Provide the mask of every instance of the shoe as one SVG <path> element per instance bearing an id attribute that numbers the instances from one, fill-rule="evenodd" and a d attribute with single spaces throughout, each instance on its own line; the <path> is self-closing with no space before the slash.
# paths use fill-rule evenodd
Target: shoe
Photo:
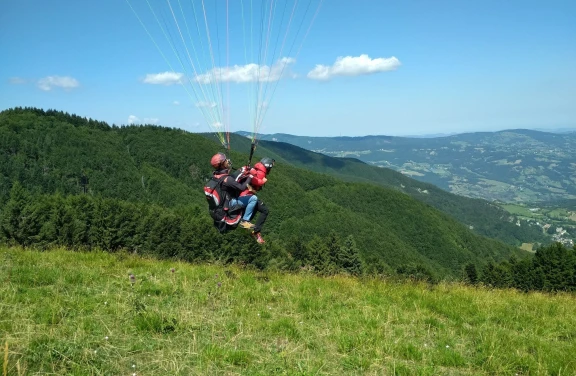
<path id="1" fill-rule="evenodd" d="M 240 222 L 240 226 L 246 229 L 252 229 L 256 226 L 255 225 L 248 221 L 243 220 Z"/>
<path id="2" fill-rule="evenodd" d="M 262 237 L 260 233 L 261 232 L 252 232 L 252 235 L 256 240 L 259 244 L 264 244 L 265 242 L 265 241 Z"/>

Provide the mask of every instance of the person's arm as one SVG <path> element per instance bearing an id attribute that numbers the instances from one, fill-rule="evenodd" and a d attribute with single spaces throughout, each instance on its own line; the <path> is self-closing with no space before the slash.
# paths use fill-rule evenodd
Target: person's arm
<path id="1" fill-rule="evenodd" d="M 265 172 L 253 169 L 251 174 L 255 177 L 252 180 L 252 185 L 261 187 L 265 184 L 267 180 Z"/>
<path id="2" fill-rule="evenodd" d="M 229 176 L 228 175 L 224 181 L 224 185 L 225 184 L 229 187 L 236 189 L 241 192 L 247 189 L 247 187 L 251 182 L 253 177 L 249 176 L 243 183 L 237 183 L 239 182 L 235 181 L 233 177 Z"/>

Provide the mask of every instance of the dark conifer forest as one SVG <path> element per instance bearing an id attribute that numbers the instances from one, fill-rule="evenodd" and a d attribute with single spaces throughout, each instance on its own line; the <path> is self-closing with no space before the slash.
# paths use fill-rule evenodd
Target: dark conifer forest
<path id="1" fill-rule="evenodd" d="M 262 234 L 267 241 L 263 246 L 255 242 L 248 231 L 239 228 L 221 236 L 212 225 L 202 187 L 211 173 L 210 157 L 222 148 L 205 136 L 169 128 L 150 125 L 120 127 L 54 110 L 15 108 L 0 113 L 0 236 L 1 242 L 42 249 L 60 246 L 75 250 L 100 249 L 111 252 L 125 252 L 196 262 L 231 262 L 261 269 L 296 271 L 304 269 L 323 274 L 346 273 L 354 275 L 372 274 L 397 275 L 433 282 L 445 278 L 525 290 L 574 290 L 576 286 L 576 252 L 559 244 L 545 245 L 532 255 L 502 241 L 478 234 L 456 218 L 399 190 L 365 178 L 354 181 L 332 173 L 312 171 L 264 146 L 257 148 L 254 161 L 266 155 L 278 156 L 277 163 L 259 196 L 271 210 Z M 235 167 L 247 163 L 247 151 L 234 150 L 229 153 Z"/>

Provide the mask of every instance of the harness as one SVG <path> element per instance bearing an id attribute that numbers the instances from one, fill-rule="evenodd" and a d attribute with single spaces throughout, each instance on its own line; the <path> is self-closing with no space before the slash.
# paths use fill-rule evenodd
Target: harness
<path id="1" fill-rule="evenodd" d="M 221 174 L 213 174 L 211 178 L 204 187 L 205 194 L 208 204 L 210 214 L 214 221 L 214 225 L 218 230 L 219 232 L 223 233 L 236 227 L 240 221 L 242 216 L 242 205 L 237 205 L 231 208 L 229 206 L 230 200 L 231 198 L 229 192 L 223 188 L 223 184 L 226 177 L 231 176 L 227 173 L 223 173 Z"/>

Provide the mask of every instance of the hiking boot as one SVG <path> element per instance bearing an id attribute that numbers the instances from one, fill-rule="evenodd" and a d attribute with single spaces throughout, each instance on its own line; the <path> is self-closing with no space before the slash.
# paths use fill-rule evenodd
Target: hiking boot
<path id="1" fill-rule="evenodd" d="M 265 241 L 262 237 L 260 233 L 261 232 L 252 232 L 252 235 L 256 240 L 259 244 L 261 244 L 265 243 Z"/>
<path id="2" fill-rule="evenodd" d="M 252 229 L 256 226 L 255 225 L 248 221 L 243 220 L 240 222 L 240 226 L 245 229 Z"/>

